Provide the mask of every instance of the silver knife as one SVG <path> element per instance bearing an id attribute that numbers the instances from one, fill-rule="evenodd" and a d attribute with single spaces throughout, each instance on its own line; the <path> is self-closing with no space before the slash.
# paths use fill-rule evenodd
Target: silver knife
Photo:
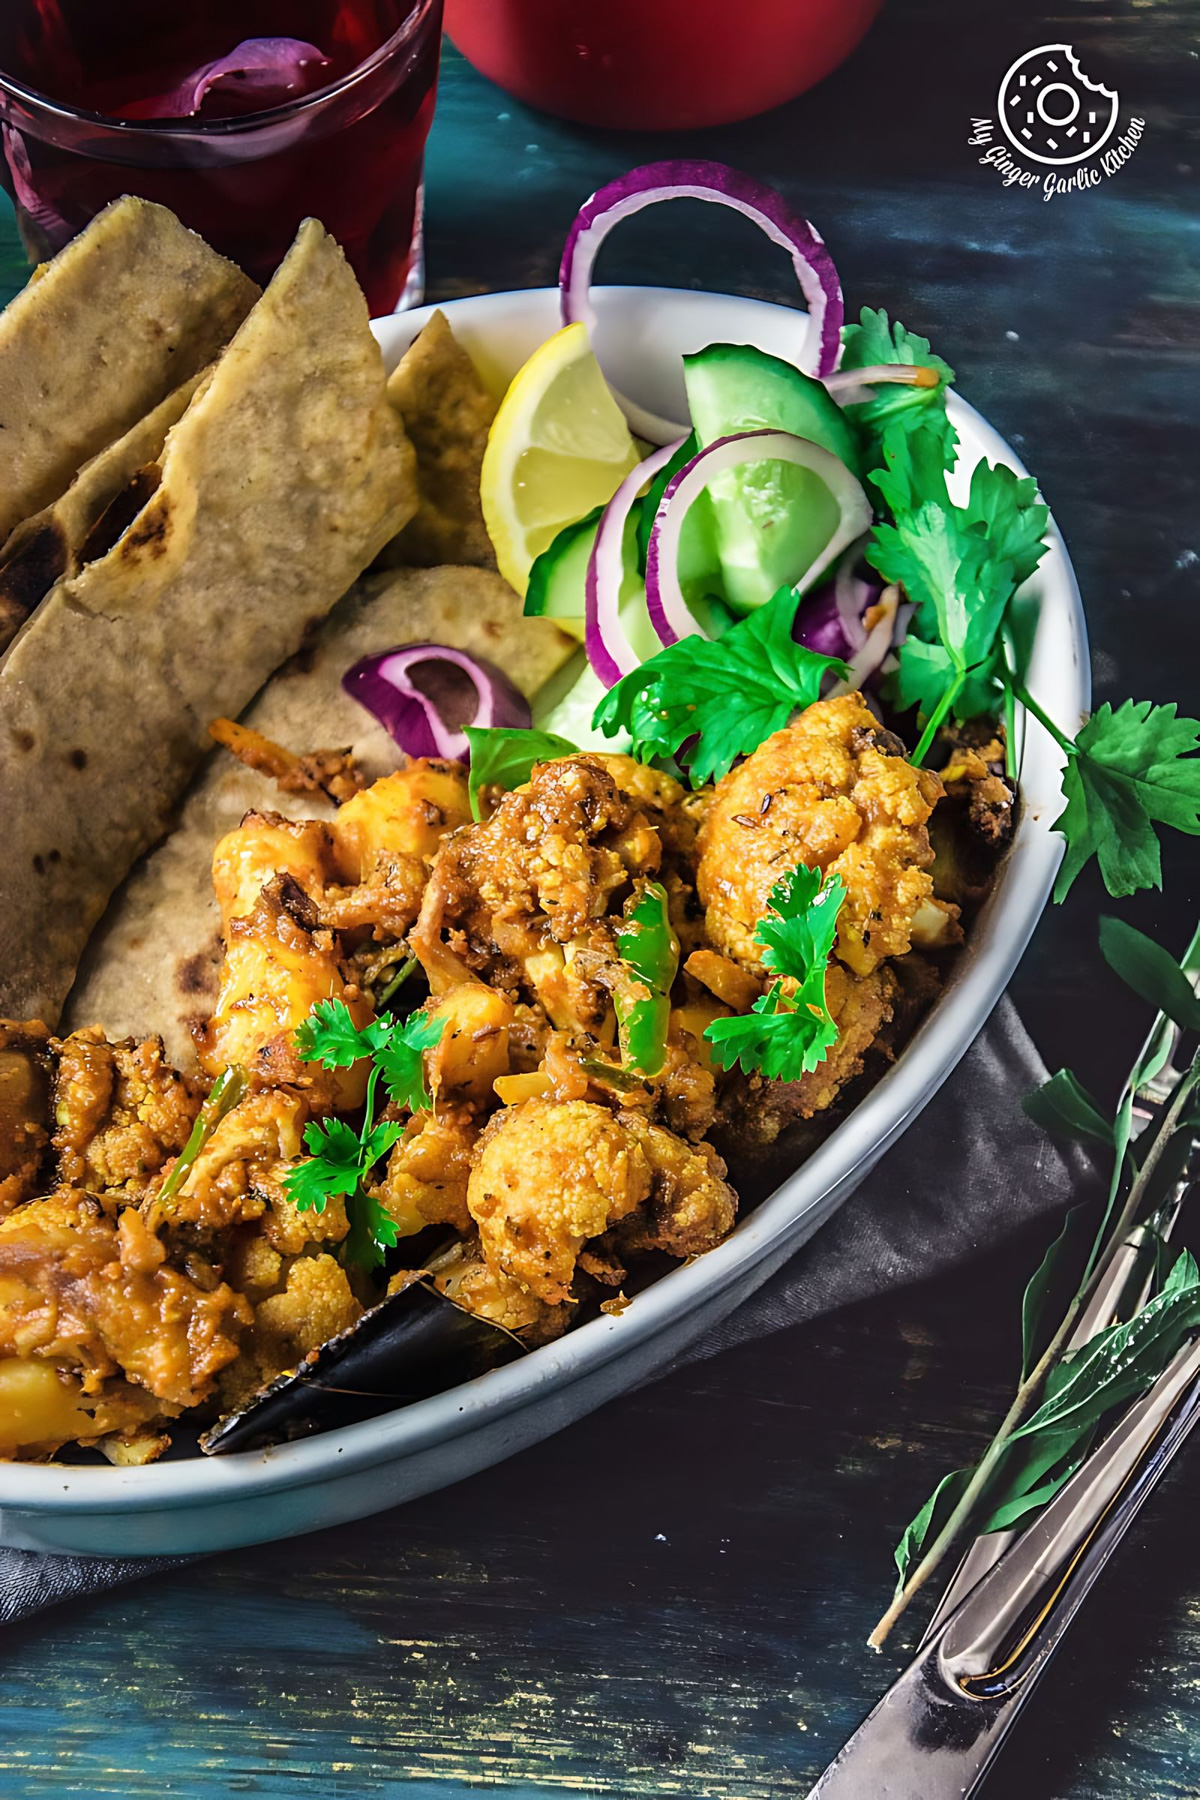
<path id="1" fill-rule="evenodd" d="M 943 1623 L 811 1790 L 809 1800 L 967 1800 L 976 1790 L 1087 1595 L 1149 1494 L 1200 1418 L 1200 1344 L 1185 1345 L 1152 1389 L 1132 1406 L 1104 1442 Z"/>

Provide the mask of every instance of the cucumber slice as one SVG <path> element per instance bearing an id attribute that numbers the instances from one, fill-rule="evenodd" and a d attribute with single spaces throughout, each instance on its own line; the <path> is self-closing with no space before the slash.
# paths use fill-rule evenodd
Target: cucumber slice
<path id="1" fill-rule="evenodd" d="M 584 628 L 586 570 L 598 522 L 605 508 L 598 506 L 582 519 L 563 528 L 532 563 L 523 609 L 526 616 L 553 618 L 562 629 L 582 639 Z"/>
<path id="2" fill-rule="evenodd" d="M 780 586 L 794 584 L 799 573 L 812 567 L 837 530 L 842 516 L 839 502 L 815 472 L 779 462 L 763 462 L 725 472 L 712 480 L 707 493 L 723 577 L 725 600 L 742 614 L 770 600 Z M 832 453 L 857 477 L 860 460 L 852 428 L 823 385 L 790 365 L 751 346 L 718 345 L 684 358 L 687 393 L 696 436 L 706 446 L 731 433 L 766 428 L 785 430 Z"/>
<path id="3" fill-rule="evenodd" d="M 861 480 L 860 451 L 850 422 L 822 383 L 778 358 L 749 345 L 718 344 L 684 357 L 686 391 L 695 434 L 704 447 L 730 433 L 765 428 L 783 430 L 817 444 L 833 453 Z"/>

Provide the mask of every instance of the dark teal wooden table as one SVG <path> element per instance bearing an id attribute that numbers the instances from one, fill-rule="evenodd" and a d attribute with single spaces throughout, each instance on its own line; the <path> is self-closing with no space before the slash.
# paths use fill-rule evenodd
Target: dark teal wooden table
<path id="1" fill-rule="evenodd" d="M 919 1613 L 879 1658 L 863 1647 L 887 1594 L 891 1545 L 938 1473 L 966 1461 L 984 1441 L 1015 1371 L 1019 1287 L 1041 1246 L 1022 1242 L 990 1255 L 967 1274 L 744 1347 L 646 1388 L 517 1461 L 390 1515 L 300 1542 L 230 1555 L 63 1612 L 1 1638 L 0 1798 L 75 1796 L 373 1800 L 449 1800 L 494 1787 L 508 1800 L 564 1800 L 567 1795 L 800 1796 L 901 1664 Z M 1193 0 L 892 0 L 864 49 L 822 89 L 751 124 L 684 138 L 623 137 L 568 127 L 510 103 L 449 52 L 428 170 L 430 296 L 548 283 L 575 206 L 605 178 L 649 156 L 697 153 L 738 164 L 781 185 L 827 234 L 852 303 L 884 304 L 935 340 L 968 395 L 1015 444 L 1042 482 L 1073 551 L 1092 626 L 1097 697 L 1176 697 L 1193 714 L 1200 702 L 1200 222 L 1195 205 L 1200 12 Z M 1170 1477 L 1097 1594 L 987 1791 L 998 1800 L 1177 1800 L 1200 1793 L 1200 1568 L 1193 1457 Z M 1046 40 L 1066 40 L 1148 125 L 1130 164 L 1097 190 L 1052 202 L 1004 187 L 966 145 L 969 115 L 992 113 L 999 76 L 1016 55 Z M 1114 1092 L 1142 1018 L 1113 988 L 1093 947 L 1101 895 L 1084 881 L 1066 910 L 1046 918 L 1013 989 L 1050 1064 L 1070 1061 L 1097 1090 Z M 701 248 L 690 207 L 630 224 L 608 250 L 603 275 L 791 296 L 784 265 L 735 222 L 711 221 Z M 1200 904 L 1195 840 L 1168 846 L 1165 890 L 1124 909 L 1133 922 L 1180 943 Z M 2 265 L 13 286 L 19 264 L 11 231 Z"/>

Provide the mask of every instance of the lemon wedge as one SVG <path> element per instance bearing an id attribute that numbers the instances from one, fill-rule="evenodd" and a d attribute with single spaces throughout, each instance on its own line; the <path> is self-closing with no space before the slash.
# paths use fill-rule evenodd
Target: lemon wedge
<path id="1" fill-rule="evenodd" d="M 524 595 L 534 558 L 551 543 L 561 529 L 607 501 L 639 460 L 636 445 L 590 348 L 586 327 L 576 322 L 558 331 L 535 351 L 512 380 L 491 427 L 481 473 L 481 500 L 485 523 L 497 556 L 500 573 L 519 594 Z"/>

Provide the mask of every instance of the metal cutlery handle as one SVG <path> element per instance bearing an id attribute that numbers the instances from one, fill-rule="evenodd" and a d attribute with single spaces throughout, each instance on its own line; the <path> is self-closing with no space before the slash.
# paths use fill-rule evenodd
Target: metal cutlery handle
<path id="1" fill-rule="evenodd" d="M 811 1791 L 812 1800 L 969 1800 L 1080 1607 L 1146 1498 L 1200 1417 L 1200 1342 L 1186 1347 L 1008 1553 L 977 1585 L 874 1710 Z"/>

